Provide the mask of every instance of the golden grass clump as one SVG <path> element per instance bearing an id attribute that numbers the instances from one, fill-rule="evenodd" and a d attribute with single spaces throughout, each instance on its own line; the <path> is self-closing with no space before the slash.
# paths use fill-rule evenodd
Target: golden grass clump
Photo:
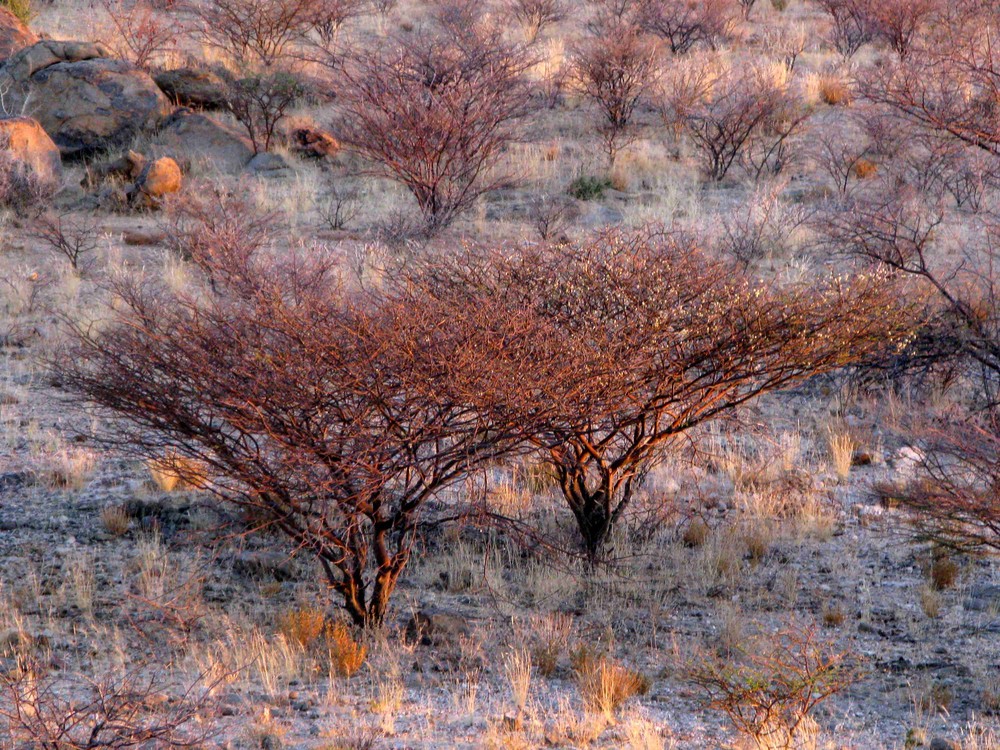
<path id="1" fill-rule="evenodd" d="M 952 588 L 956 584 L 959 573 L 959 566 L 954 560 L 947 556 L 942 554 L 937 554 L 934 558 L 929 570 L 929 577 L 932 585 L 935 590 L 940 591 Z"/>
<path id="2" fill-rule="evenodd" d="M 832 466 L 837 477 L 841 481 L 845 481 L 849 476 L 853 461 L 853 457 L 856 444 L 851 435 L 847 433 L 838 433 L 831 431 L 828 435 L 828 444 Z"/>
<path id="3" fill-rule="evenodd" d="M 106 530 L 115 537 L 123 536 L 128 531 L 130 524 L 130 518 L 124 506 L 120 505 L 107 505 L 101 509 L 101 520 Z"/>
<path id="4" fill-rule="evenodd" d="M 344 622 L 337 621 L 326 624 L 325 635 L 331 671 L 343 677 L 349 678 L 358 672 L 364 663 L 368 653 L 368 649 L 366 645 L 355 639 L 349 627 Z"/>
<path id="5" fill-rule="evenodd" d="M 840 78 L 830 75 L 822 75 L 817 82 L 817 87 L 820 99 L 825 103 L 831 106 L 848 106 L 851 102 L 851 96 L 849 88 Z"/>
<path id="6" fill-rule="evenodd" d="M 146 464 L 153 481 L 160 490 L 166 492 L 201 489 L 207 485 L 207 478 L 205 467 L 196 461 L 176 454 L 169 454 L 161 458 L 147 460 Z"/>
<path id="7" fill-rule="evenodd" d="M 304 648 L 309 648 L 323 634 L 326 623 L 326 617 L 323 611 L 314 607 L 307 606 L 283 612 L 279 618 L 279 631 L 287 640 L 298 644 Z"/>
<path id="8" fill-rule="evenodd" d="M 647 694 L 651 686 L 649 678 L 637 671 L 629 668 L 606 656 L 595 656 L 590 650 L 580 649 L 574 654 L 573 665 L 577 685 L 587 711 L 604 715 L 609 721 L 613 721 L 617 711 L 633 697 Z"/>

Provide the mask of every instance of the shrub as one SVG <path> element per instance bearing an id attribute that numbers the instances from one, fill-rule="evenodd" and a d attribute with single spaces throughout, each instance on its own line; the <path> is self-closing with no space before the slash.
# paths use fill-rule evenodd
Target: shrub
<path id="1" fill-rule="evenodd" d="M 687 0 L 649 0 L 643 4 L 639 22 L 645 30 L 666 40 L 673 54 L 684 54 L 700 43 L 714 50 L 718 44 L 729 36 L 732 23 L 732 4 L 726 0 L 702 0 L 698 2 Z"/>
<path id="2" fill-rule="evenodd" d="M 478 198 L 510 180 L 493 172 L 506 145 L 517 138 L 516 122 L 526 114 L 531 95 L 524 75 L 533 62 L 525 47 L 506 42 L 499 31 L 483 27 L 460 29 L 449 25 L 435 33 L 427 32 L 393 40 L 386 46 L 354 56 L 345 73 L 344 84 L 337 93 L 342 112 L 335 129 L 344 146 L 379 166 L 378 172 L 404 185 L 417 201 L 428 234 L 444 227 L 473 205 Z"/>
<path id="3" fill-rule="evenodd" d="M 284 612 L 280 615 L 278 625 L 279 632 L 290 642 L 295 643 L 306 649 L 313 645 L 324 632 L 326 625 L 326 617 L 323 611 L 314 607 L 301 607 Z"/>
<path id="4" fill-rule="evenodd" d="M 174 48 L 182 30 L 177 27 L 180 21 L 176 13 L 167 21 L 158 16 L 154 8 L 142 0 L 100 0 L 114 32 L 107 41 L 119 57 L 144 70 L 149 70 L 156 60 Z"/>
<path id="5" fill-rule="evenodd" d="M 929 571 L 929 578 L 935 590 L 940 591 L 951 588 L 954 586 L 958 578 L 959 568 L 958 564 L 948 556 L 946 551 L 938 550 L 934 556 Z"/>
<path id="6" fill-rule="evenodd" d="M 601 714 L 611 720 L 622 706 L 633 697 L 647 694 L 652 684 L 646 676 L 621 664 L 605 655 L 597 657 L 586 655 L 577 659 L 573 667 L 578 688 L 588 711 Z"/>
<path id="7" fill-rule="evenodd" d="M 464 480 L 467 472 L 505 457 L 522 444 L 533 423 L 520 408 L 497 420 L 520 389 L 530 394 L 536 381 L 528 381 L 523 362 L 544 360 L 548 333 L 531 318 L 497 306 L 464 305 L 461 313 L 402 285 L 387 285 L 381 294 L 355 295 L 343 287 L 340 264 L 317 252 L 284 251 L 278 256 L 262 251 L 268 235 L 239 232 L 257 217 L 234 214 L 234 203 L 209 203 L 200 229 L 194 224 L 179 249 L 204 271 L 188 289 L 125 274 L 112 280 L 112 298 L 121 301 L 102 330 L 74 328 L 75 345 L 53 364 L 65 386 L 118 419 L 104 436 L 109 443 L 157 461 L 169 450 L 204 467 L 208 490 L 243 508 L 251 509 L 299 549 L 311 550 L 346 611 L 357 625 L 381 623 L 416 538 L 418 513 L 433 494 Z M 559 379 L 557 366 L 545 377 Z M 213 231 L 226 242 L 210 242 Z"/>
<path id="8" fill-rule="evenodd" d="M 577 199 L 587 201 L 603 198 L 604 191 L 612 186 L 610 179 L 591 176 L 581 175 L 573 180 L 567 189 L 568 194 Z"/>
<path id="9" fill-rule="evenodd" d="M 254 68 L 261 67 L 268 68 L 282 61 L 296 44 L 302 41 L 316 20 L 317 5 L 323 0 L 206 0 L 189 5 L 197 22 L 197 31 L 206 44 L 224 52 L 234 66 Z"/>
<path id="10" fill-rule="evenodd" d="M 821 75 L 817 83 L 819 96 L 824 103 L 833 106 L 850 104 L 851 100 L 850 91 L 840 78 L 832 75 Z"/>
<path id="11" fill-rule="evenodd" d="M 68 215 L 46 213 L 39 217 L 32 225 L 29 231 L 31 237 L 47 246 L 70 262 L 73 269 L 79 271 L 84 263 L 99 246 L 99 234 L 97 222 L 92 218 L 72 217 Z"/>
<path id="12" fill-rule="evenodd" d="M 571 74 L 573 82 L 580 92 L 597 106 L 602 118 L 598 130 L 603 142 L 609 165 L 613 165 L 618 151 L 637 137 L 637 130 L 633 121 L 636 107 L 655 82 L 657 70 L 656 48 L 634 27 L 619 23 L 599 27 L 592 35 L 574 48 L 571 54 Z"/>
<path id="13" fill-rule="evenodd" d="M 289 110 L 304 93 L 304 88 L 296 76 L 286 72 L 276 71 L 229 81 L 227 101 L 230 111 L 247 132 L 255 154 L 270 151 L 279 125 L 286 117 Z"/>
<path id="14" fill-rule="evenodd" d="M 530 382 L 543 384 L 548 376 L 534 367 L 562 363 L 566 368 L 564 385 L 536 390 L 523 418 L 537 420 L 531 439 L 559 478 L 559 486 L 576 521 L 587 555 L 594 560 L 629 504 L 640 480 L 677 436 L 763 394 L 862 359 L 899 340 L 909 329 L 910 313 L 890 291 L 886 276 L 864 276 L 791 286 L 760 283 L 735 263 L 713 260 L 700 248 L 695 237 L 648 229 L 636 232 L 608 231 L 582 242 L 544 245 L 511 251 L 484 250 L 434 262 L 429 273 L 416 269 L 411 284 L 423 294 L 447 306 L 504 307 L 513 311 L 529 311 L 553 337 L 543 361 L 525 360 L 520 369 Z"/>
<path id="15" fill-rule="evenodd" d="M 853 57 L 862 46 L 873 39 L 877 30 L 876 22 L 873 10 L 883 0 L 814 0 L 828 15 L 832 22 L 831 40 L 836 50 L 845 58 Z"/>
<path id="16" fill-rule="evenodd" d="M 7 150 L 6 135 L 0 135 L 0 207 L 9 208 L 19 215 L 40 214 L 55 193 L 57 186 L 53 181 L 38 174 L 31 165 L 16 157 L 11 151 Z"/>
<path id="17" fill-rule="evenodd" d="M 739 732 L 751 740 L 760 750 L 798 747 L 797 740 L 811 721 L 811 714 L 817 705 L 847 688 L 858 679 L 859 673 L 846 664 L 847 654 L 835 651 L 830 644 L 820 640 L 813 629 L 793 625 L 772 635 L 757 637 L 740 648 L 735 662 L 723 661 L 712 653 L 703 651 L 685 663 L 682 669 L 686 679 L 703 692 L 705 706 L 724 713 Z"/>

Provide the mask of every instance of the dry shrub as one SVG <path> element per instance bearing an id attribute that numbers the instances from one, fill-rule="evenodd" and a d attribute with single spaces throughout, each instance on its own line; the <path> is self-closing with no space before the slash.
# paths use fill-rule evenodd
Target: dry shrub
<path id="1" fill-rule="evenodd" d="M 839 604 L 828 604 L 823 608 L 822 615 L 822 620 L 824 627 L 831 628 L 838 628 L 845 622 L 846 614 Z"/>
<path id="2" fill-rule="evenodd" d="M 940 614 L 942 603 L 942 597 L 939 591 L 931 585 L 925 585 L 920 587 L 919 592 L 919 599 L 921 607 L 927 617 L 933 619 L 937 618 Z"/>
<path id="3" fill-rule="evenodd" d="M 309 648 L 323 634 L 326 623 L 325 613 L 318 608 L 306 606 L 301 608 L 290 610 L 281 614 L 278 627 L 281 634 L 289 641 L 297 643 L 304 648 Z"/>
<path id="4" fill-rule="evenodd" d="M 0 673 L 0 734 L 18 746 L 65 750 L 94 750 L 98 748 L 193 747 L 206 739 L 208 733 L 204 727 L 197 727 L 199 716 L 208 709 L 214 693 L 223 680 L 208 681 L 202 675 L 192 685 L 175 685 L 162 675 L 162 668 L 143 664 L 122 672 L 94 673 L 90 676 L 66 673 L 49 674 L 37 659 L 28 659 L 11 670 Z M 173 694 L 173 698 L 162 702 L 159 697 Z"/>
<path id="5" fill-rule="evenodd" d="M 124 535 L 128 531 L 131 519 L 124 506 L 120 505 L 109 505 L 102 508 L 101 513 L 101 520 L 106 530 L 114 536 L 119 537 Z"/>
<path id="6" fill-rule="evenodd" d="M 368 647 L 354 637 L 349 626 L 342 622 L 337 621 L 326 624 L 325 636 L 329 659 L 330 670 L 338 675 L 348 678 L 357 673 L 364 663 L 368 653 Z"/>
<path id="7" fill-rule="evenodd" d="M 637 671 L 633 670 L 606 656 L 595 656 L 588 651 L 578 651 L 575 655 L 573 667 L 578 687 L 586 709 L 592 712 L 604 715 L 609 721 L 613 720 L 616 713 L 627 701 L 636 696 L 646 694 L 652 686 L 649 678 Z"/>
<path id="8" fill-rule="evenodd" d="M 746 642 L 735 660 L 728 662 L 705 650 L 687 661 L 682 668 L 687 680 L 703 692 L 705 706 L 725 713 L 737 730 L 760 748 L 791 750 L 803 736 L 816 730 L 810 715 L 817 705 L 849 686 L 858 679 L 858 673 L 846 664 L 847 654 L 833 650 L 832 644 L 818 639 L 815 629 L 792 625 L 774 634 L 760 635 Z"/>
<path id="9" fill-rule="evenodd" d="M 55 182 L 38 174 L 33 167 L 15 156 L 12 152 L 8 151 L 8 137 L 4 134 L 0 134 L 0 208 L 4 207 L 9 208 L 19 215 L 26 215 L 41 212 L 58 188 Z"/>

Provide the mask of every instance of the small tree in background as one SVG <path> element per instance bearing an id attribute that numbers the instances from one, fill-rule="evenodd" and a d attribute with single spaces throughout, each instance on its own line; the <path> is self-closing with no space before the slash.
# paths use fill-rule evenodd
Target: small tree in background
<path id="1" fill-rule="evenodd" d="M 578 89 L 597 106 L 601 114 L 601 122 L 598 128 L 609 164 L 613 166 L 618 152 L 638 136 L 634 121 L 635 110 L 642 98 L 648 94 L 655 81 L 658 69 L 656 47 L 633 26 L 615 23 L 596 30 L 592 36 L 577 46 L 572 52 L 571 75 Z"/>
<path id="2" fill-rule="evenodd" d="M 787 287 L 757 283 L 736 265 L 710 259 L 691 241 L 654 231 L 610 232 L 585 243 L 528 247 L 516 253 L 482 252 L 437 261 L 411 281 L 420 294 L 457 308 L 497 306 L 515 311 L 528 310 L 554 332 L 546 359 L 570 363 L 573 377 L 550 385 L 541 371 L 528 379 L 538 384 L 526 416 L 547 414 L 531 437 L 556 475 L 562 492 L 575 518 L 588 556 L 595 561 L 645 476 L 674 439 L 698 425 L 727 414 L 761 394 L 791 386 L 811 376 L 855 363 L 897 340 L 909 326 L 907 311 L 892 299 L 885 279 L 877 275 Z M 536 363 L 525 360 L 524 369 L 529 372 Z"/>
<path id="3" fill-rule="evenodd" d="M 730 0 L 645 0 L 639 16 L 642 27 L 649 32 L 665 40 L 674 54 L 685 54 L 697 45 L 703 45 L 713 49 L 730 34 L 730 29 L 733 19 L 733 6 Z"/>
<path id="4" fill-rule="evenodd" d="M 510 179 L 496 172 L 504 148 L 518 136 L 515 123 L 527 113 L 530 91 L 524 74 L 533 62 L 525 47 L 504 42 L 498 30 L 446 28 L 435 33 L 427 32 L 411 38 L 393 40 L 387 47 L 357 56 L 347 67 L 342 88 L 337 91 L 342 110 L 334 130 L 344 145 L 378 166 L 377 172 L 404 185 L 417 201 L 428 234 L 445 227 L 483 196 Z"/>
<path id="5" fill-rule="evenodd" d="M 247 132 L 255 154 L 270 151 L 278 131 L 278 126 L 286 117 L 289 111 L 304 93 L 304 88 L 291 72 L 275 71 L 228 81 L 227 101 L 230 111 Z"/>
<path id="6" fill-rule="evenodd" d="M 197 22 L 197 31 L 205 43 L 226 53 L 234 66 L 242 68 L 270 67 L 282 61 L 298 43 L 304 40 L 317 18 L 317 6 L 323 0 L 191 0 L 188 8 Z"/>

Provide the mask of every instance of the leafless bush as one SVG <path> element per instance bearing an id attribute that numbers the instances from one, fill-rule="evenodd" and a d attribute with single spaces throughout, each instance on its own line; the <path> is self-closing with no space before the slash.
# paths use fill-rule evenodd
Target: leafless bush
<path id="1" fill-rule="evenodd" d="M 529 415 L 540 424 L 532 438 L 557 476 L 560 488 L 575 518 L 588 556 L 595 560 L 647 472 L 677 436 L 762 394 L 863 358 L 898 338 L 909 324 L 882 277 L 872 276 L 792 287 L 758 284 L 733 264 L 710 260 L 691 239 L 649 231 L 635 233 L 609 232 L 581 244 L 563 243 L 527 248 L 516 254 L 484 253 L 437 264 L 430 275 L 411 282 L 422 294 L 448 305 L 509 306 L 513 310 L 531 310 L 553 331 L 545 364 L 561 361 L 571 365 L 570 392 L 544 386 L 536 390 Z M 532 383 L 543 384 L 547 377 L 526 359 L 521 368 Z"/>
<path id="2" fill-rule="evenodd" d="M 872 158 L 874 149 L 862 134 L 854 133 L 846 126 L 835 132 L 817 134 L 811 148 L 814 161 L 820 169 L 830 176 L 840 196 L 847 196 L 852 180 L 856 177 L 858 165 Z"/>
<path id="3" fill-rule="evenodd" d="M 182 20 L 176 15 L 168 22 L 159 16 L 154 8 L 142 0 L 100 0 L 114 31 L 112 37 L 106 41 L 115 51 L 118 56 L 145 70 L 149 70 L 156 60 L 175 48 L 180 32 L 178 25 Z"/>
<path id="4" fill-rule="evenodd" d="M 556 239 L 562 235 L 573 220 L 579 213 L 579 209 L 571 199 L 562 196 L 545 195 L 534 198 L 529 204 L 529 220 L 541 240 L 548 241 Z"/>
<path id="5" fill-rule="evenodd" d="M 339 187 L 334 184 L 322 197 L 323 204 L 320 209 L 321 216 L 328 227 L 333 230 L 341 230 L 358 215 L 360 209 L 359 192 L 355 189 Z"/>
<path id="6" fill-rule="evenodd" d="M 880 0 L 873 3 L 871 9 L 876 33 L 898 54 L 901 59 L 906 57 L 926 25 L 941 7 L 941 0 Z"/>
<path id="7" fill-rule="evenodd" d="M 919 539 L 964 552 L 1000 554 L 1000 508 L 996 501 L 996 491 L 1000 483 L 1000 418 L 994 408 L 974 416 L 956 419 L 951 414 L 938 425 L 917 431 L 924 450 L 916 477 L 906 487 L 892 490 L 892 500 L 914 513 L 910 519 Z"/>
<path id="8" fill-rule="evenodd" d="M 503 148 L 518 136 L 514 124 L 526 114 L 530 93 L 524 75 L 533 61 L 523 47 L 504 42 L 498 30 L 445 30 L 437 34 L 421 33 L 412 38 L 397 39 L 385 47 L 357 56 L 348 67 L 343 87 L 337 92 L 342 111 L 336 129 L 339 140 L 347 147 L 379 166 L 379 172 L 404 185 L 416 200 L 429 233 L 441 229 L 474 204 L 479 197 L 503 184 L 508 179 L 494 172 Z"/>
<path id="9" fill-rule="evenodd" d="M 875 4 L 870 0 L 814 0 L 825 11 L 832 21 L 832 42 L 834 47 L 845 59 L 853 57 L 862 46 L 873 40 L 877 30 L 876 21 L 872 11 Z"/>
<path id="10" fill-rule="evenodd" d="M 657 57 L 655 47 L 634 26 L 615 24 L 598 31 L 572 50 L 571 75 L 576 87 L 599 108 L 602 120 L 598 129 L 609 164 L 613 165 L 618 152 L 637 137 L 634 115 L 640 100 L 649 93 L 657 75 Z"/>
<path id="11" fill-rule="evenodd" d="M 100 236 L 98 224 L 95 218 L 64 214 L 45 213 L 32 224 L 29 233 L 32 238 L 44 244 L 67 259 L 74 270 L 81 270 L 84 262 L 100 245 Z"/>
<path id="12" fill-rule="evenodd" d="M 196 729 L 189 726 L 210 707 L 212 690 L 220 683 L 201 679 L 181 689 L 170 701 L 162 703 L 156 699 L 177 686 L 157 678 L 152 667 L 134 668 L 120 673 L 97 676 L 45 674 L 38 660 L 23 660 L 17 669 L 0 674 L 0 689 L 5 697 L 0 702 L 0 725 L 8 739 L 46 750 L 118 750 L 151 746 L 176 748 L 201 746 L 210 734 L 204 728 Z"/>
<path id="13" fill-rule="evenodd" d="M 847 664 L 849 654 L 837 651 L 832 643 L 824 642 L 818 637 L 815 629 L 793 625 L 776 633 L 758 637 L 740 647 L 735 664 L 703 651 L 685 662 L 685 678 L 704 693 L 706 706 L 724 713 L 740 733 L 752 741 L 757 748 L 790 750 L 797 747 L 816 707 L 834 695 L 845 690 L 860 678 L 859 672 Z"/>
<path id="14" fill-rule="evenodd" d="M 732 21 L 731 4 L 726 0 L 647 0 L 643 6 L 640 22 L 644 29 L 666 40 L 673 54 L 684 54 L 697 45 L 702 44 L 714 49 L 730 35 Z"/>
<path id="15" fill-rule="evenodd" d="M 740 5 L 742 14 L 744 19 L 748 20 L 752 11 L 752 10 L 756 3 L 756 0 L 739 0 L 739 5 Z"/>
<path id="16" fill-rule="evenodd" d="M 562 21 L 566 16 L 566 8 L 563 0 L 507 0 L 508 14 L 522 26 L 526 40 L 532 44 L 543 30 Z"/>
<path id="17" fill-rule="evenodd" d="M 365 13 L 365 0 L 316 0 L 315 6 L 312 12 L 311 24 L 323 43 L 328 47 L 336 41 L 340 31 L 345 24 Z"/>
<path id="18" fill-rule="evenodd" d="M 227 101 L 230 111 L 247 132 L 255 154 L 270 151 L 280 124 L 287 116 L 290 109 L 304 94 L 304 88 L 294 74 L 276 70 L 263 74 L 230 80 L 227 87 Z"/>
<path id="19" fill-rule="evenodd" d="M 305 38 L 317 17 L 317 0 L 191 0 L 190 10 L 198 23 L 198 32 L 205 43 L 223 51 L 237 67 L 248 66 L 252 69 L 257 66 L 269 67 L 282 61 L 295 45 Z"/>
<path id="20" fill-rule="evenodd" d="M 722 227 L 721 248 L 724 253 L 738 260 L 745 268 L 762 259 L 781 253 L 793 232 L 806 222 L 806 214 L 802 209 L 787 206 L 782 202 L 781 195 L 784 184 L 760 185 L 747 200 L 743 202 L 731 213 L 723 216 L 721 220 Z"/>
<path id="21" fill-rule="evenodd" d="M 808 114 L 790 91 L 786 81 L 777 79 L 772 70 L 751 69 L 747 70 L 730 70 L 706 79 L 703 95 L 693 96 L 683 87 L 677 87 L 668 97 L 664 112 L 683 127 L 692 139 L 702 158 L 705 172 L 710 179 L 718 181 L 723 179 L 735 163 L 741 162 L 756 177 L 779 173 L 787 162 L 790 139 L 806 122 Z"/>

